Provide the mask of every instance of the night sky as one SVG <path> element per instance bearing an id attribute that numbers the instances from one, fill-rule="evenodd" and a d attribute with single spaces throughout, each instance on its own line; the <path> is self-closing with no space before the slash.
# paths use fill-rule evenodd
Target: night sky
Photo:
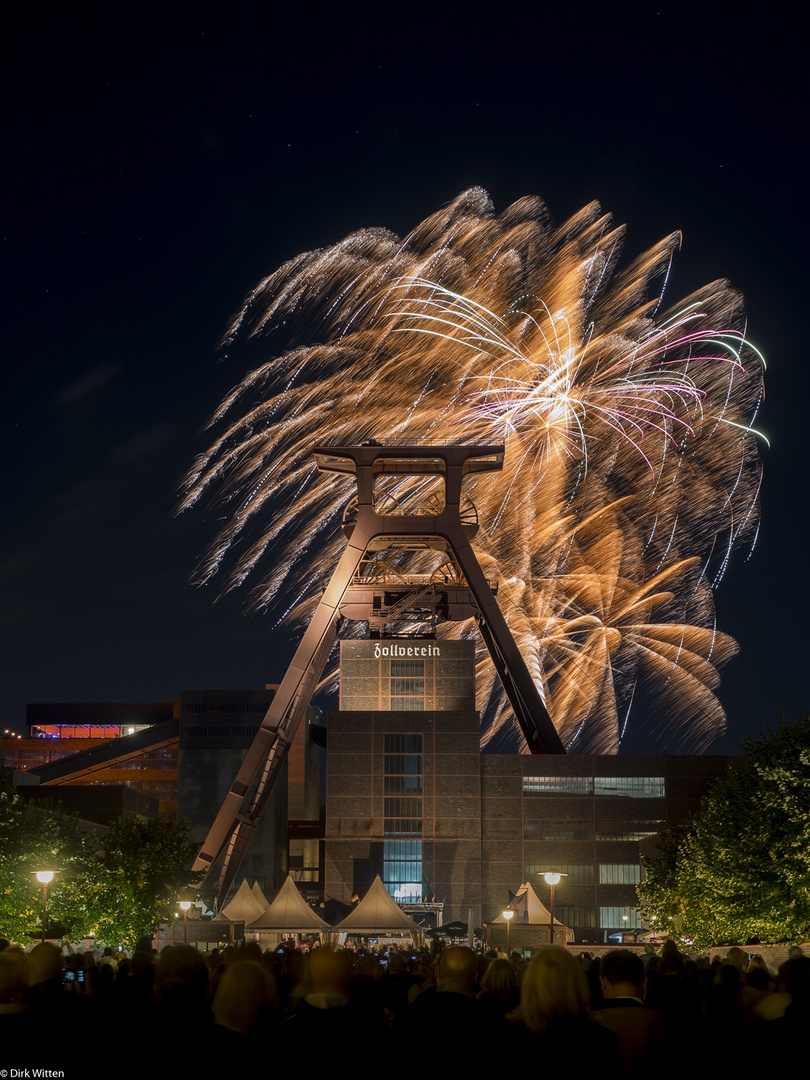
<path id="1" fill-rule="evenodd" d="M 558 222 L 594 198 L 629 228 L 625 254 L 632 257 L 677 228 L 684 236 L 666 294 L 670 304 L 708 281 L 727 276 L 746 296 L 750 336 L 768 359 L 767 402 L 757 424 L 768 436 L 760 539 L 750 560 L 735 559 L 716 597 L 719 627 L 739 640 L 742 654 L 725 669 L 720 696 L 729 714 L 729 733 L 712 749 L 731 754 L 742 739 L 810 707 L 806 684 L 808 577 L 805 571 L 808 368 L 804 355 L 807 283 L 805 31 L 786 7 L 769 8 L 767 22 L 744 21 L 734 4 L 563 5 L 551 15 L 540 5 L 461 6 L 294 5 L 292 15 L 279 5 L 27 4 L 3 37 L 4 222 L 1 596 L 4 726 L 23 732 L 27 701 L 168 701 L 185 688 L 261 686 L 281 679 L 294 640 L 269 619 L 244 614 L 244 594 L 215 603 L 215 589 L 189 586 L 195 562 L 215 530 L 204 512 L 174 518 L 177 483 L 206 442 L 202 425 L 249 364 L 243 356 L 221 360 L 216 346 L 235 307 L 256 281 L 299 252 L 328 245 L 363 226 L 384 226 L 402 234 L 468 186 L 483 185 L 499 210 L 525 194 L 540 194 Z M 654 752 L 642 739 L 630 749 Z"/>

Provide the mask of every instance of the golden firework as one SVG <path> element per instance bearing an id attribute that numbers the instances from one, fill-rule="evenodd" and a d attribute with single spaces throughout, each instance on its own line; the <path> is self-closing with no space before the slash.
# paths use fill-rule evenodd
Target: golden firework
<path id="1" fill-rule="evenodd" d="M 505 472 L 471 478 L 469 493 L 480 513 L 479 557 L 498 580 L 501 607 L 566 745 L 575 751 L 616 752 L 632 699 L 640 691 L 650 734 L 677 749 L 703 750 L 725 725 L 725 715 L 715 695 L 718 665 L 737 649 L 715 626 L 712 590 L 733 549 L 754 539 L 761 467 L 752 425 L 764 384 L 762 359 L 746 338 L 742 298 L 725 281 L 715 282 L 663 312 L 662 287 L 679 237 L 673 234 L 624 268 L 618 264 L 624 233 L 593 203 L 557 228 L 540 199 L 525 197 L 497 216 L 485 191 L 472 188 L 403 239 L 383 230 L 362 230 L 330 248 L 301 255 L 258 284 L 237 314 L 225 339 L 281 338 L 277 354 L 237 385 L 211 420 L 223 429 L 186 479 L 182 509 L 212 491 L 226 522 L 200 565 L 200 580 L 208 580 L 230 554 L 229 590 L 255 577 L 249 602 L 297 620 L 305 617 L 343 545 L 338 526 L 350 490 L 337 478 L 316 473 L 310 453 L 314 442 L 506 443 Z M 484 742 L 517 735 L 488 660 L 482 654 L 478 682 Z M 471 627 L 450 625 L 447 634 L 471 633 Z"/>

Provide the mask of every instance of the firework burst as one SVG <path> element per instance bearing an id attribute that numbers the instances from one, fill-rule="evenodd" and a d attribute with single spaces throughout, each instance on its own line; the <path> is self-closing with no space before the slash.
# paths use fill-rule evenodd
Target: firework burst
<path id="1" fill-rule="evenodd" d="M 742 299 L 726 282 L 715 282 L 664 312 L 661 292 L 679 237 L 671 235 L 623 269 L 618 264 L 624 234 L 594 203 L 557 228 L 540 200 L 526 197 L 496 216 L 486 192 L 473 188 L 401 239 L 383 230 L 362 230 L 333 247 L 299 256 L 258 284 L 235 317 L 224 341 L 277 338 L 276 354 L 232 391 L 211 421 L 223 429 L 186 479 L 182 509 L 211 493 L 226 522 L 200 565 L 200 581 L 209 580 L 227 557 L 232 562 L 226 590 L 255 578 L 249 601 L 295 620 L 305 617 L 342 546 L 338 523 L 351 490 L 343 481 L 316 473 L 310 451 L 315 442 L 506 443 L 505 470 L 472 478 L 469 491 L 484 526 L 477 539 L 479 558 L 499 581 L 499 602 L 567 747 L 580 751 L 616 752 L 632 699 L 641 688 L 649 733 L 676 749 L 703 750 L 726 722 L 716 696 L 717 668 L 737 647 L 715 628 L 712 590 L 735 548 L 751 542 L 756 532 L 760 465 L 752 423 L 762 394 L 762 359 L 746 339 Z M 487 659 L 482 655 L 478 676 L 485 742 L 517 734 Z M 447 633 L 470 633 L 471 627 L 450 625 Z"/>

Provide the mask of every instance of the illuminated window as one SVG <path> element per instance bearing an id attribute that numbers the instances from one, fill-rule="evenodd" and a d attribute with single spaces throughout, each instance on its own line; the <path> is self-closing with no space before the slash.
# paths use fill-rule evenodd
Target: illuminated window
<path id="1" fill-rule="evenodd" d="M 399 901 L 410 900 L 420 900 L 422 892 L 422 840 L 384 840 L 384 863 L 383 880 L 387 891 Z"/>
<path id="2" fill-rule="evenodd" d="M 620 796 L 638 798 L 654 798 L 665 797 L 665 782 L 663 777 L 595 777 L 594 782 L 594 794 L 600 796 Z"/>
<path id="3" fill-rule="evenodd" d="M 422 734 L 390 733 L 384 736 L 384 819 L 383 823 L 384 847 L 383 882 L 388 892 L 399 901 L 420 899 L 422 891 L 422 840 L 417 838 L 422 836 Z M 396 663 L 413 663 L 413 661 L 396 661 Z"/>
<path id="4" fill-rule="evenodd" d="M 528 795 L 593 795 L 593 781 L 591 777 L 523 777 L 523 794 Z"/>
<path id="5" fill-rule="evenodd" d="M 642 926 L 637 910 L 626 907 L 599 907 L 599 927 L 605 929 L 636 929 Z"/>
<path id="6" fill-rule="evenodd" d="M 615 796 L 637 798 L 659 798 L 665 796 L 665 781 L 663 777 L 573 777 L 527 776 L 523 778 L 523 795 L 580 795 Z"/>

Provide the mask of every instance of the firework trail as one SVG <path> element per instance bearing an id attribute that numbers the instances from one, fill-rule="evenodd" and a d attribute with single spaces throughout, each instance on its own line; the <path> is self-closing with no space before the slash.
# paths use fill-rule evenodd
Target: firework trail
<path id="1" fill-rule="evenodd" d="M 499 582 L 499 603 L 567 747 L 602 754 L 618 750 L 626 711 L 638 690 L 647 704 L 646 730 L 673 749 L 700 751 L 722 730 L 726 718 L 715 695 L 718 666 L 736 651 L 736 643 L 716 630 L 712 590 L 735 548 L 753 541 L 761 469 L 752 422 L 762 395 L 762 359 L 746 339 L 742 298 L 723 281 L 707 286 L 668 311 L 661 311 L 663 284 L 680 237 L 670 236 L 623 268 L 618 265 L 624 233 L 593 203 L 557 228 L 539 198 L 524 198 L 497 216 L 485 191 L 472 188 L 402 239 L 382 229 L 360 230 L 332 248 L 306 253 L 284 265 L 254 288 L 233 320 L 224 343 L 262 337 L 275 353 L 230 393 L 210 422 L 223 430 L 185 479 L 183 510 L 210 493 L 225 524 L 201 563 L 199 581 L 211 579 L 226 558 L 231 564 L 226 590 L 255 579 L 249 601 L 294 621 L 306 617 L 344 544 L 338 526 L 351 486 L 315 471 L 310 450 L 318 442 L 506 443 L 505 471 L 472 478 L 468 492 L 480 513 L 479 559 Z M 482 654 L 478 682 L 484 742 L 519 738 L 489 662 Z M 471 633 L 471 627 L 450 624 L 448 634 Z"/>

